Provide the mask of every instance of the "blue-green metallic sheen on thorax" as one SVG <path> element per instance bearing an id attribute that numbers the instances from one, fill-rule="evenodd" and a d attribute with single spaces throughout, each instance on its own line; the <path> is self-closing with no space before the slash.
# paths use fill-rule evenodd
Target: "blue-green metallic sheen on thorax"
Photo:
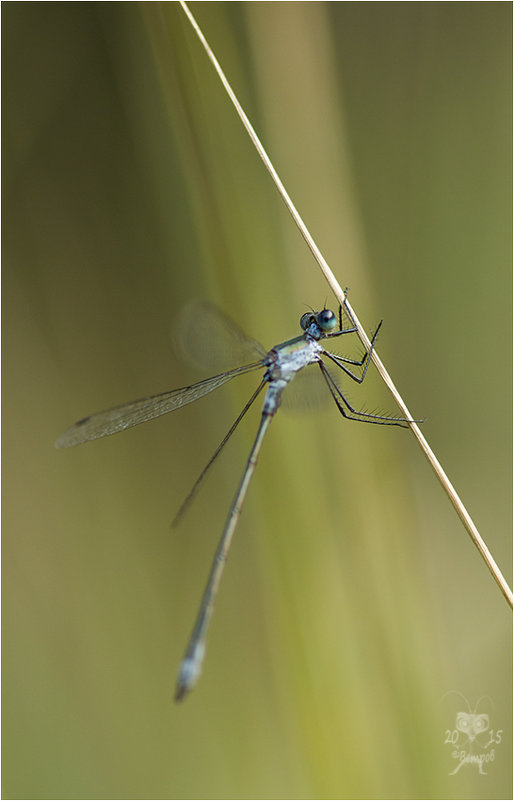
<path id="1" fill-rule="evenodd" d="M 297 351 L 302 349 L 305 345 L 307 338 L 305 334 L 301 335 L 286 341 L 274 347 L 273 350 L 282 354 L 291 354 Z"/>

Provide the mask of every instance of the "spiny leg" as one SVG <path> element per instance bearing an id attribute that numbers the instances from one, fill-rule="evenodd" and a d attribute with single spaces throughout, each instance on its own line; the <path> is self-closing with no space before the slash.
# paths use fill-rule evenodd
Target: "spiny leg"
<path id="1" fill-rule="evenodd" d="M 343 330 L 343 320 L 342 316 L 343 310 L 343 304 L 339 303 L 339 331 L 342 332 Z M 357 327 L 353 318 L 349 313 L 345 303 L 345 311 L 349 320 L 352 325 L 352 330 L 357 332 Z M 347 291 L 345 289 L 345 297 Z"/>
<path id="2" fill-rule="evenodd" d="M 335 331 L 325 334 L 325 338 L 330 338 L 337 337 L 343 334 L 354 333 L 358 332 L 358 328 L 354 325 L 349 328 L 343 328 L 342 324 L 341 307 L 340 305 L 339 322 L 340 326 L 339 330 Z"/>
<path id="3" fill-rule="evenodd" d="M 358 383 L 362 383 L 364 379 L 370 362 L 376 339 L 382 324 L 381 320 L 372 337 L 370 349 L 368 353 L 364 354 L 361 360 L 355 360 L 325 351 L 322 352 L 329 358 L 352 379 Z M 356 375 L 343 364 L 346 363 L 359 366 L 365 365 L 361 376 Z"/>
<path id="4" fill-rule="evenodd" d="M 335 334 L 348 331 L 357 332 L 358 328 L 354 319 L 350 312 L 345 300 L 344 304 L 339 303 L 339 332 L 335 332 Z M 343 310 L 343 305 L 345 310 L 346 315 L 351 325 L 351 329 L 343 329 L 343 316 L 342 318 Z M 345 297 L 347 293 L 347 290 L 345 290 Z"/>
<path id="5" fill-rule="evenodd" d="M 351 405 L 339 388 L 322 361 L 318 362 L 324 378 L 327 384 L 338 409 L 344 418 L 350 420 L 364 422 L 382 425 L 395 425 L 404 428 L 409 428 L 408 423 L 413 421 L 409 421 L 404 418 L 395 418 L 358 411 Z M 345 406 L 348 411 L 345 410 Z"/>

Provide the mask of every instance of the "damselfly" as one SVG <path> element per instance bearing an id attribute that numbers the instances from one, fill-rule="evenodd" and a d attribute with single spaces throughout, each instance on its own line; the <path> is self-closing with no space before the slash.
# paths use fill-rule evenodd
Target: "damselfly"
<path id="1" fill-rule="evenodd" d="M 317 365 L 339 412 L 347 419 L 376 424 L 408 427 L 409 419 L 389 417 L 356 410 L 344 395 L 327 364 L 334 365 L 351 379 L 359 384 L 364 381 L 381 323 L 374 332 L 369 351 L 360 359 L 354 359 L 331 352 L 323 346 L 322 341 L 357 332 L 357 328 L 345 306 L 349 327 L 343 328 L 343 309 L 339 307 L 339 326 L 335 313 L 328 309 L 306 312 L 300 319 L 302 334 L 278 345 L 267 352 L 252 340 L 253 350 L 262 353 L 259 359 L 219 374 L 189 386 L 145 398 L 95 414 L 80 420 L 59 437 L 55 446 L 61 449 L 116 433 L 182 407 L 206 395 L 237 376 L 261 369 L 265 371 L 261 382 L 220 444 L 180 509 L 175 521 L 179 518 L 197 490 L 207 471 L 262 390 L 267 386 L 260 423 L 242 478 L 231 507 L 214 559 L 195 624 L 179 670 L 175 698 L 179 701 L 193 688 L 201 672 L 205 654 L 207 633 L 225 564 L 241 510 L 266 432 L 280 405 L 283 392 L 295 376 L 307 366 Z M 351 367 L 362 368 L 359 376 Z"/>

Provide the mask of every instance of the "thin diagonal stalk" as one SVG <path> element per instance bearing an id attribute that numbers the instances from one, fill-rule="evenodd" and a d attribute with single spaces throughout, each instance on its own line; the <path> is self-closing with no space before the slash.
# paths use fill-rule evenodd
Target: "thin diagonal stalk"
<path id="1" fill-rule="evenodd" d="M 184 0 L 180 0 L 180 4 L 202 44 L 241 120 L 248 134 L 302 235 L 338 301 L 347 307 L 355 323 L 362 343 L 369 350 L 370 342 L 360 321 L 348 302 L 346 295 L 313 239 L 289 195 L 248 118 L 240 104 L 204 35 Z M 416 423 L 410 423 L 410 427 L 466 529 L 511 608 L 513 607 L 514 599 L 511 589 L 478 531 L 472 519 L 418 426 Z M 372 357 L 379 373 L 405 417 L 412 421 L 412 416 L 374 348 Z"/>

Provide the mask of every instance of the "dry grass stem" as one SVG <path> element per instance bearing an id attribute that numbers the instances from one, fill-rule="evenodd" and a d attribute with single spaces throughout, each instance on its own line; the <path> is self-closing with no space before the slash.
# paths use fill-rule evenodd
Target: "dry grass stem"
<path id="1" fill-rule="evenodd" d="M 355 312 L 351 307 L 343 290 L 313 239 L 284 186 L 263 146 L 231 87 L 206 39 L 184 0 L 179 1 L 215 69 L 241 120 L 247 132 L 307 244 L 338 301 L 348 308 L 357 326 L 360 338 L 366 348 L 370 349 L 370 341 Z M 412 422 L 410 427 L 466 529 L 510 606 L 513 607 L 513 594 L 503 575 L 478 531 L 472 519 L 422 433 L 417 424 Z M 374 349 L 372 357 L 378 371 L 403 414 L 409 421 L 413 418 L 378 355 Z"/>

